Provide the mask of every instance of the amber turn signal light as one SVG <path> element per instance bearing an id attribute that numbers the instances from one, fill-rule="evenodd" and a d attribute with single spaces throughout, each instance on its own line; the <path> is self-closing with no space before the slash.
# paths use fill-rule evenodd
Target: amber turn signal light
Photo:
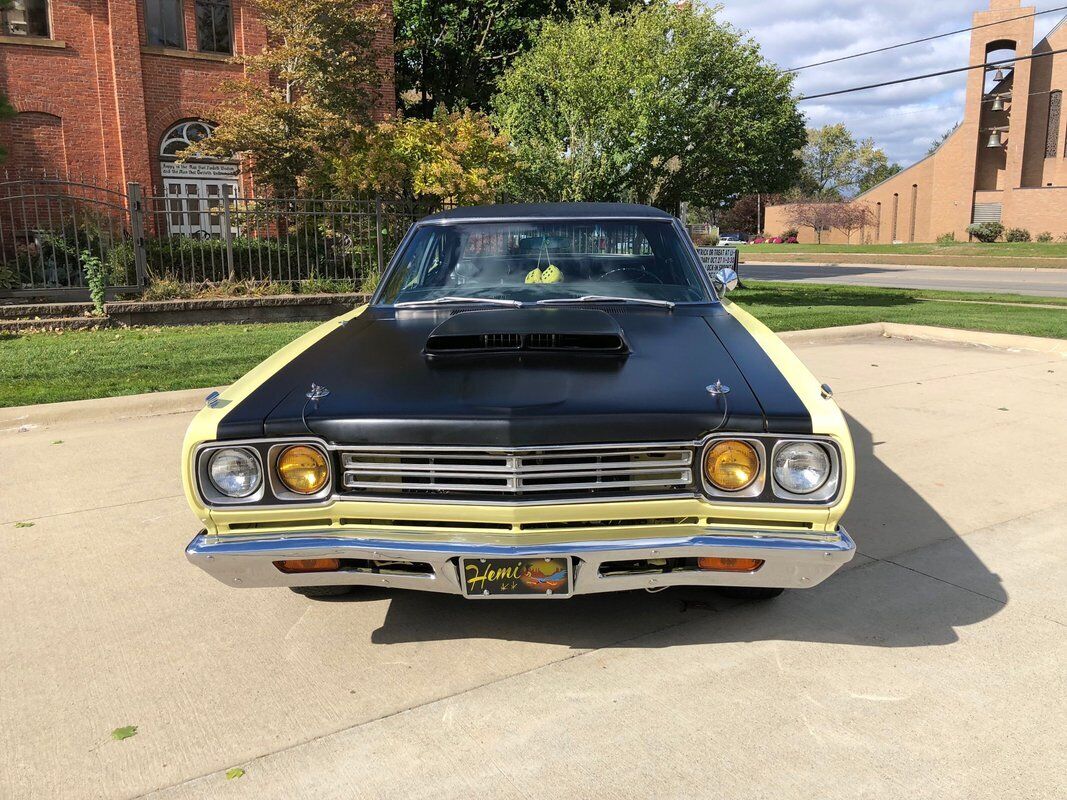
<path id="1" fill-rule="evenodd" d="M 281 572 L 290 574 L 295 573 L 327 572 L 340 570 L 340 560 L 335 558 L 321 558 L 319 559 L 307 559 L 275 561 L 274 564 Z"/>
<path id="2" fill-rule="evenodd" d="M 704 557 L 699 557 L 698 566 L 700 570 L 709 571 L 732 572 L 753 572 L 759 569 L 765 562 L 759 559 Z"/>

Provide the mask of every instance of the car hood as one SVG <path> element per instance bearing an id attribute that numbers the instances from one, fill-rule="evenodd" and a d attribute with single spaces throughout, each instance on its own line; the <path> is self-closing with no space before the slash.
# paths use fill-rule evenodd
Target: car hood
<path id="1" fill-rule="evenodd" d="M 812 423 L 802 402 L 752 335 L 720 305 L 666 309 L 622 305 L 609 310 L 623 332 L 630 353 L 613 359 L 573 353 L 501 354 L 438 360 L 425 357 L 427 336 L 456 313 L 455 309 L 415 310 L 370 309 L 333 331 L 279 370 L 225 415 L 218 429 L 219 439 L 314 435 L 334 444 L 496 446 L 535 446 L 563 444 L 696 440 L 715 430 L 807 433 Z M 306 396 L 313 382 L 330 392 L 316 402 Z M 717 381 L 730 388 L 724 400 L 706 389 Z"/>

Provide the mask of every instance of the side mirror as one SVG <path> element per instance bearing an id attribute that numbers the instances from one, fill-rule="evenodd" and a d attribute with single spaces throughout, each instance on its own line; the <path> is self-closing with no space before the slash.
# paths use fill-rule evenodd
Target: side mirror
<path id="1" fill-rule="evenodd" d="M 724 295 L 732 291 L 737 288 L 739 281 L 739 277 L 736 271 L 730 268 L 722 268 L 713 275 L 713 282 L 717 291 L 720 295 Z"/>

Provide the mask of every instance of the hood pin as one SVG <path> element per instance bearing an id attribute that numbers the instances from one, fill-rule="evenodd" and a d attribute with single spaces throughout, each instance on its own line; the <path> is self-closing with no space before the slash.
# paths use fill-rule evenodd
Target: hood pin
<path id="1" fill-rule="evenodd" d="M 310 389 L 306 394 L 306 398 L 317 406 L 319 401 L 330 394 L 330 390 L 326 387 L 317 385 L 313 382 Z"/>
<path id="2" fill-rule="evenodd" d="M 713 397 L 725 396 L 730 393 L 731 390 L 729 386 L 723 385 L 720 380 L 716 380 L 715 384 L 706 387 L 706 391 Z"/>

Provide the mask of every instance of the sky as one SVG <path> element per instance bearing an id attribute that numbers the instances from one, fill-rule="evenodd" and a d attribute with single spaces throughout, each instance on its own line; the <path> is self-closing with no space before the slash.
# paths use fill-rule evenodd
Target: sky
<path id="1" fill-rule="evenodd" d="M 880 3 L 858 0 L 721 0 L 720 18 L 751 34 L 767 58 L 784 69 L 970 26 L 973 12 L 988 7 L 988 0 L 884 0 Z M 924 157 L 931 143 L 962 118 L 966 73 L 953 75 L 800 104 L 812 128 L 843 121 L 860 138 L 872 137 L 892 160 L 906 166 Z M 800 72 L 795 86 L 801 94 L 816 94 L 967 65 L 970 33 Z M 1036 40 L 1041 39 L 1062 17 L 1067 11 L 1036 17 Z M 1035 5 L 1038 11 L 1067 5 L 1067 0 L 1040 0 L 1023 5 Z"/>

